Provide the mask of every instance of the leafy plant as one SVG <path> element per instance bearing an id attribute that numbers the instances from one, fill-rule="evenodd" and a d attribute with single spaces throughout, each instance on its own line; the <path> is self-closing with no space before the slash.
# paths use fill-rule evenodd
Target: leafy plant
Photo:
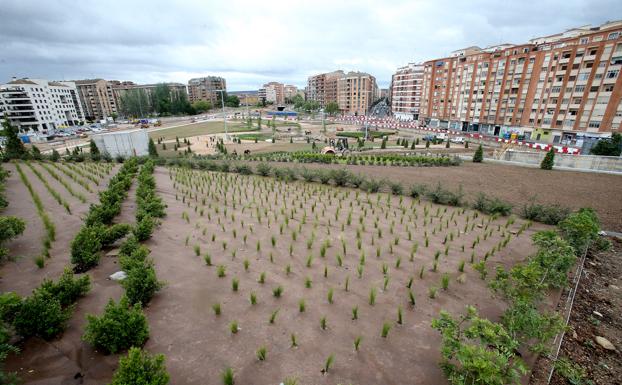
<path id="1" fill-rule="evenodd" d="M 360 344 L 362 340 L 362 336 L 357 336 L 354 341 L 354 345 L 355 351 L 358 351 L 359 349 Z"/>
<path id="2" fill-rule="evenodd" d="M 391 324 L 385 322 L 382 327 L 381 336 L 381 337 L 386 338 L 387 338 L 389 332 L 391 328 Z"/>
<path id="3" fill-rule="evenodd" d="M 233 368 L 227 367 L 222 373 L 221 375 L 222 379 L 224 385 L 234 385 L 235 381 L 234 380 L 234 373 L 232 369 Z"/>
<path id="4" fill-rule="evenodd" d="M 141 349 L 136 347 L 131 347 L 126 356 L 120 358 L 118 367 L 114 374 L 110 385 L 124 385 L 131 384 L 154 385 L 166 385 L 170 382 L 170 377 L 165 368 L 165 358 L 163 354 L 151 355 Z"/>
<path id="5" fill-rule="evenodd" d="M 87 323 L 83 339 L 98 348 L 110 353 L 115 353 L 133 347 L 138 347 L 142 346 L 149 336 L 149 331 L 146 318 L 139 303 L 135 304 L 132 307 L 127 297 L 123 296 L 117 304 L 111 298 L 106 306 L 103 315 L 99 317 L 92 315 L 87 315 Z"/>
<path id="6" fill-rule="evenodd" d="M 264 345 L 257 350 L 256 355 L 258 359 L 258 360 L 263 361 L 266 359 L 267 351 L 266 347 Z"/>

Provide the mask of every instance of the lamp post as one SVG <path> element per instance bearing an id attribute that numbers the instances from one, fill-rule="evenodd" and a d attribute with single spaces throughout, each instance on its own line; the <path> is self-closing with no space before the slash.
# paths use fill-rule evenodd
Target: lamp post
<path id="1" fill-rule="evenodd" d="M 217 89 L 216 92 L 220 92 L 221 94 L 222 109 L 224 126 L 225 134 L 225 140 L 228 140 L 228 134 L 227 127 L 226 116 L 224 106 L 225 108 L 224 99 L 224 94 L 225 90 L 221 89 Z"/>

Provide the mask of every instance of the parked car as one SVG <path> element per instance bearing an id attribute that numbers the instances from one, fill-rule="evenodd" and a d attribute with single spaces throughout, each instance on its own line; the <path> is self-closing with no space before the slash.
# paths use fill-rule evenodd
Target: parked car
<path id="1" fill-rule="evenodd" d="M 458 136 L 456 137 L 450 138 L 450 141 L 454 143 L 464 143 L 465 139 L 464 137 Z"/>
<path id="2" fill-rule="evenodd" d="M 436 139 L 441 140 L 446 140 L 448 136 L 447 135 L 446 133 L 440 133 L 436 134 Z"/>

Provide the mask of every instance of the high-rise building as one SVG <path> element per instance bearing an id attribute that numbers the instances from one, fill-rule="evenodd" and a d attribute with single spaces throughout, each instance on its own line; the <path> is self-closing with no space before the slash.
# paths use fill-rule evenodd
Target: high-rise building
<path id="1" fill-rule="evenodd" d="M 341 113 L 347 115 L 365 115 L 373 102 L 379 98 L 379 90 L 377 86 L 375 77 L 363 72 L 349 72 L 338 79 L 337 86 L 338 93 L 337 102 Z"/>
<path id="2" fill-rule="evenodd" d="M 622 78 L 619 73 L 622 68 L 622 21 L 606 23 L 597 27 L 585 26 L 568 30 L 558 34 L 533 39 L 524 44 L 505 44 L 481 49 L 477 47 L 456 51 L 449 57 L 424 62 L 424 86 L 420 115 L 430 126 L 497 135 L 523 135 L 528 139 L 553 143 L 574 144 L 579 141 L 619 132 L 622 124 Z"/>
<path id="3" fill-rule="evenodd" d="M 188 80 L 188 98 L 190 103 L 200 100 L 210 101 L 213 106 L 220 102 L 220 94 L 219 90 L 224 90 L 226 93 L 226 81 L 224 78 L 215 76 L 206 76 L 208 77 L 195 78 Z"/>
<path id="4" fill-rule="evenodd" d="M 327 103 L 332 102 L 338 102 L 338 79 L 345 75 L 344 71 L 339 70 L 333 72 L 320 74 L 309 77 L 306 92 L 306 99 L 318 102 L 322 108 L 326 106 Z"/>
<path id="5" fill-rule="evenodd" d="M 75 83 L 71 82 L 61 82 L 38 79 L 14 79 L 0 87 L 0 97 L 6 117 L 12 125 L 16 127 L 23 133 L 30 133 L 53 134 L 57 129 L 80 125 L 85 119 Z"/>
<path id="6" fill-rule="evenodd" d="M 259 90 L 260 98 L 263 98 L 266 102 L 275 104 L 280 105 L 284 104 L 285 95 L 284 86 L 282 83 L 276 82 L 270 82 L 263 85 L 263 87 Z"/>
<path id="7" fill-rule="evenodd" d="M 423 89 L 423 65 L 413 63 L 409 63 L 408 65 L 398 68 L 396 73 L 392 77 L 390 98 L 391 100 L 391 109 L 395 118 L 401 120 L 419 120 L 419 111 L 421 103 L 421 97 Z"/>
<path id="8" fill-rule="evenodd" d="M 116 101 L 113 92 L 113 88 L 111 83 L 103 79 L 89 79 L 85 80 L 79 80 L 73 81 L 76 85 L 80 101 L 87 120 L 101 120 L 115 115 L 118 113 Z"/>

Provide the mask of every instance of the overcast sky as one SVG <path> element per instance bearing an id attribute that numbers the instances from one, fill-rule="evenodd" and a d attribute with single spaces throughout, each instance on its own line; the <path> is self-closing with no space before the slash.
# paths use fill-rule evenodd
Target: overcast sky
<path id="1" fill-rule="evenodd" d="M 472 45 L 487 46 L 503 42 L 520 43 L 532 38 L 587 24 L 598 24 L 622 17 L 622 0 L 459 0 L 356 1 L 342 0 L 272 1 L 200 0 L 192 1 L 122 0 L 1 0 L 0 5 L 0 83 L 8 81 L 12 76 L 66 80 L 98 77 L 148 83 L 171 81 L 186 83 L 192 77 L 218 75 L 225 77 L 229 90 L 257 90 L 264 82 L 275 81 L 304 86 L 309 75 L 338 69 L 366 71 L 376 76 L 380 87 L 387 87 L 396 68 L 405 64 L 446 56 L 450 51 Z"/>

